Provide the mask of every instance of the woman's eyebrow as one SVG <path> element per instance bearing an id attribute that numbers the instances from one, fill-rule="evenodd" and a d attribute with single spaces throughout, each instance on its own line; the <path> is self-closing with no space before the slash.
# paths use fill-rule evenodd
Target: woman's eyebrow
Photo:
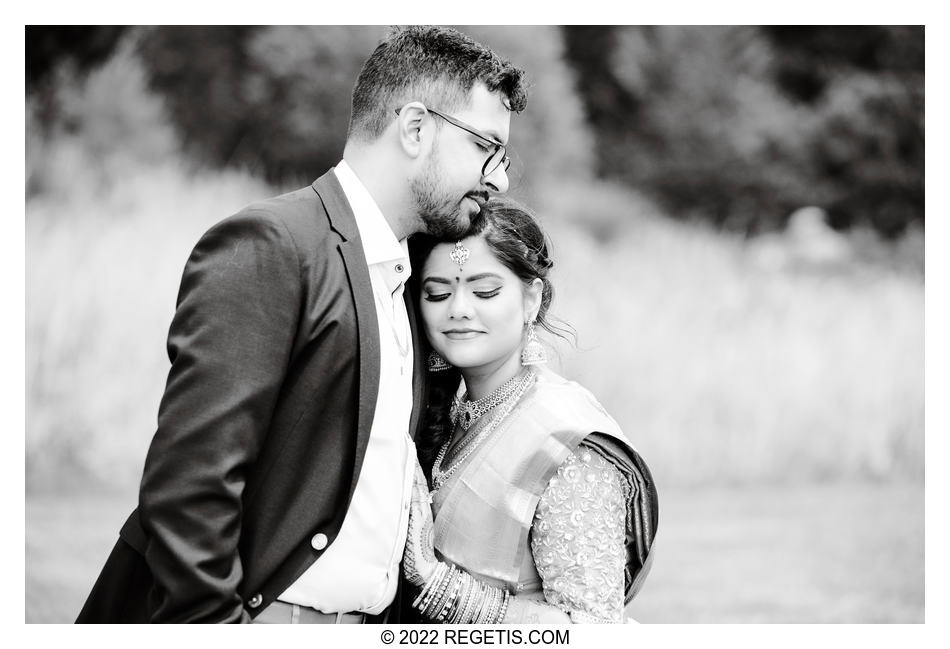
<path id="1" fill-rule="evenodd" d="M 493 279 L 502 279 L 501 275 L 491 272 L 483 272 L 463 278 L 467 282 L 473 282 L 488 278 Z M 453 282 L 449 279 L 437 276 L 429 276 L 422 279 L 423 283 L 432 282 L 442 284 L 450 284 Z M 457 277 L 455 281 L 459 281 Z"/>
<path id="2" fill-rule="evenodd" d="M 465 281 L 472 282 L 487 278 L 502 279 L 500 275 L 490 272 L 484 272 L 467 277 Z"/>

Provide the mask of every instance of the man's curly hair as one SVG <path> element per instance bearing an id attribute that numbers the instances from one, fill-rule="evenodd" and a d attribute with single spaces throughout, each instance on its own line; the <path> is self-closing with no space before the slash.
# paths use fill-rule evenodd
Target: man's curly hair
<path id="1" fill-rule="evenodd" d="M 486 47 L 454 29 L 442 27 L 410 26 L 393 30 L 385 41 L 380 44 L 365 63 L 354 87 L 348 137 L 364 141 L 372 141 L 379 137 L 395 116 L 393 111 L 411 101 L 418 101 L 442 111 L 450 112 L 466 106 L 472 89 L 477 82 L 485 84 L 489 91 L 501 93 L 509 110 L 519 112 L 525 108 L 527 101 L 524 73 Z"/>

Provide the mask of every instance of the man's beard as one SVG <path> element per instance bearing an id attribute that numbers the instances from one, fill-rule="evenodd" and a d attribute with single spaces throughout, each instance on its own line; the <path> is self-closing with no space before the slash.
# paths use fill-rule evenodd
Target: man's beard
<path id="1" fill-rule="evenodd" d="M 410 189 L 416 210 L 425 227 L 425 232 L 440 239 L 455 240 L 463 238 L 473 227 L 477 227 L 484 218 L 481 210 L 467 217 L 463 216 L 462 199 L 451 196 L 442 191 L 444 185 L 437 151 L 433 151 L 426 168 L 410 182 Z M 487 193 L 471 192 L 465 196 L 475 194 L 487 200 Z"/>

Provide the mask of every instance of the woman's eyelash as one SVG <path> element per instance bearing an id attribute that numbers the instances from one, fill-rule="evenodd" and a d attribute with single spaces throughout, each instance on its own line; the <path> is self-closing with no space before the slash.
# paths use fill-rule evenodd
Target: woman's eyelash
<path id="1" fill-rule="evenodd" d="M 423 299 L 430 302 L 440 302 L 446 300 L 452 293 L 425 293 Z M 477 297 L 483 299 L 489 299 L 494 297 L 500 293 L 502 287 L 500 287 L 486 291 L 473 291 L 473 294 Z"/>

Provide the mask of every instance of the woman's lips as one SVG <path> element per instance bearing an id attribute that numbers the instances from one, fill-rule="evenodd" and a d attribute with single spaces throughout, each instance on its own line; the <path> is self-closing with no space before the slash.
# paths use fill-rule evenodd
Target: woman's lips
<path id="1" fill-rule="evenodd" d="M 482 334 L 483 332 L 475 330 L 452 330 L 444 332 L 443 335 L 451 340 L 468 340 Z"/>

